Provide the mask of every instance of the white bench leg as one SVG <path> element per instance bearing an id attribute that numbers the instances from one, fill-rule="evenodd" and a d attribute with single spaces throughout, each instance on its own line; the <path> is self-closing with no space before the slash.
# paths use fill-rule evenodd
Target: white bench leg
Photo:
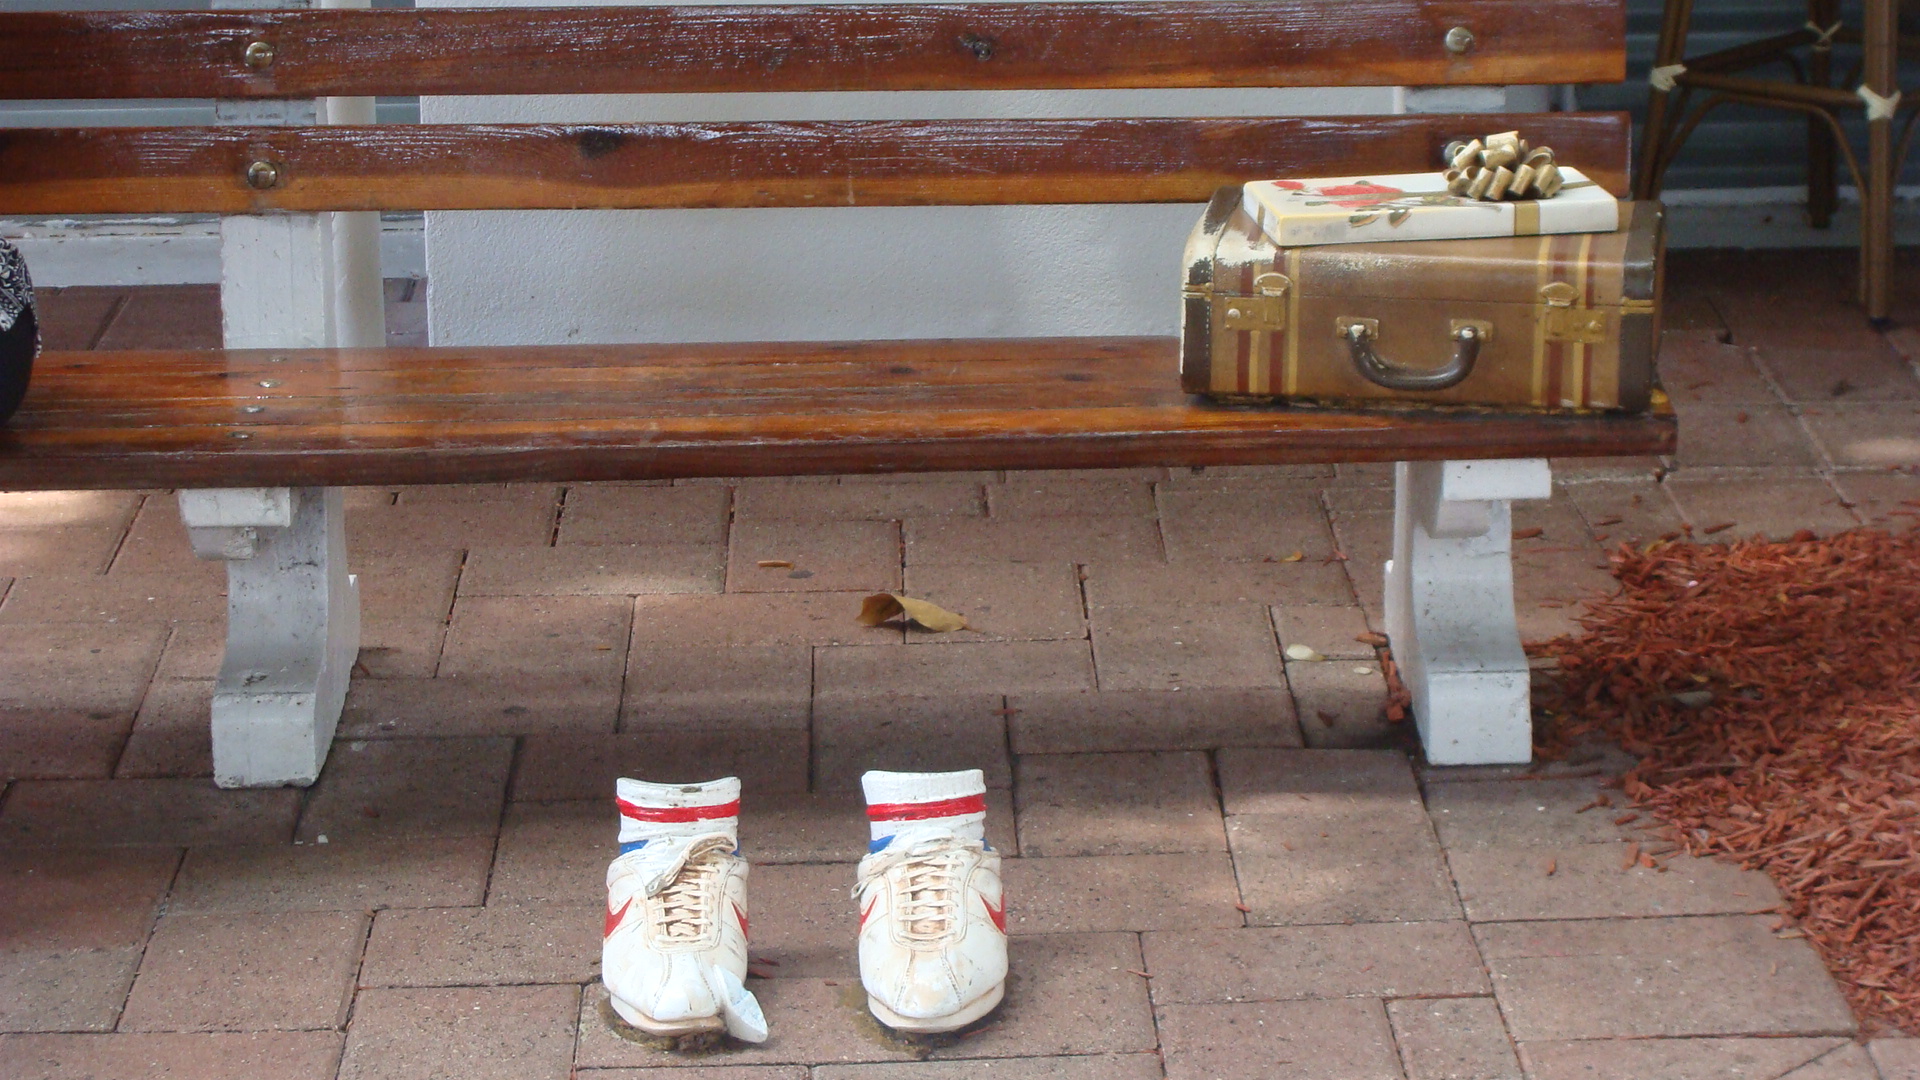
<path id="1" fill-rule="evenodd" d="M 226 649 L 211 705 L 215 781 L 221 787 L 307 786 L 317 779 L 336 729 L 359 644 L 357 580 L 346 571 L 342 494 L 338 488 L 266 488 L 181 491 L 178 502 L 197 556 L 228 562 L 228 619 Z"/>
<path id="2" fill-rule="evenodd" d="M 304 786 L 316 781 L 337 726 L 360 639 L 356 580 L 347 572 L 342 491 L 318 488 L 249 488 L 179 492 L 179 504 L 198 556 L 228 561 L 228 627 L 225 653 L 215 690 L 211 716 L 215 780 L 222 787 Z M 221 227 L 223 341 L 229 349 L 283 349 L 378 346 L 385 343 L 376 213 L 289 214 L 224 217 Z M 373 98 L 217 102 L 217 123 L 254 125 L 373 122 Z M 220 9 L 366 7 L 368 0 L 211 0 Z"/>
<path id="3" fill-rule="evenodd" d="M 1443 765 L 1525 763 L 1532 757 L 1529 670 L 1518 633 L 1513 597 L 1510 499 L 1546 499 L 1551 493 L 1551 475 L 1546 459 L 1484 461 L 1402 462 L 1396 466 L 1394 555 L 1386 566 L 1384 608 L 1393 657 L 1408 691 L 1428 760 Z"/>
<path id="4" fill-rule="evenodd" d="M 305 786 L 317 779 L 339 719 L 359 641 L 358 594 L 346 561 L 343 492 L 333 488 L 247 488 L 180 492 L 180 508 L 198 556 L 228 561 L 228 635 L 211 715 L 215 780 L 222 787 Z M 382 341 L 376 219 L 372 215 L 290 214 L 226 219 L 222 222 L 223 336 L 228 348 L 286 348 L 381 345 Z"/>

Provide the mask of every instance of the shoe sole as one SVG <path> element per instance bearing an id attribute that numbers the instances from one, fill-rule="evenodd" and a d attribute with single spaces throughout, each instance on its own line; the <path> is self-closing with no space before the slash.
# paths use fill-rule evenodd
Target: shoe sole
<path id="1" fill-rule="evenodd" d="M 620 1018 L 633 1027 L 649 1035 L 672 1038 L 710 1034 L 725 1034 L 725 1024 L 719 1016 L 690 1018 L 676 1021 L 660 1021 L 648 1016 L 616 996 L 609 996 L 610 1006 Z"/>
<path id="2" fill-rule="evenodd" d="M 1004 983 L 1000 983 L 973 1002 L 946 1016 L 927 1018 L 910 1018 L 898 1014 L 869 994 L 868 1001 L 871 1012 L 882 1024 L 896 1031 L 913 1034 L 937 1034 L 955 1031 L 977 1021 L 1000 1004 L 1004 995 Z"/>

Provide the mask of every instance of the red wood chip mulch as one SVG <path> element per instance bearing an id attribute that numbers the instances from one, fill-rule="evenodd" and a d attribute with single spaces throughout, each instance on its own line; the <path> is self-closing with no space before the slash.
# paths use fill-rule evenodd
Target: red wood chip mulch
<path id="1" fill-rule="evenodd" d="M 1721 856 L 1769 874 L 1787 900 L 1781 932 L 1802 931 L 1818 948 L 1862 1021 L 1920 1033 L 1920 858 L 1914 829 L 1920 822 L 1920 535 L 1859 530 L 1822 540 L 1804 532 L 1791 541 L 1702 545 L 1663 543 L 1643 551 L 1622 546 L 1610 557 L 1622 591 L 1588 602 L 1584 633 L 1532 648 L 1559 661 L 1560 678 L 1539 698 L 1549 719 L 1539 725 L 1542 756 L 1553 758 L 1584 737 L 1608 735 L 1642 760 L 1621 782 L 1625 792 L 1663 821 L 1690 854 Z"/>

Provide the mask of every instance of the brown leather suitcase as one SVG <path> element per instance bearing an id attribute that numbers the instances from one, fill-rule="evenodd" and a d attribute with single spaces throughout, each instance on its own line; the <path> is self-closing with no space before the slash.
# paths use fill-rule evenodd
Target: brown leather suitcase
<path id="1" fill-rule="evenodd" d="M 1569 410 L 1646 410 L 1652 400 L 1663 255 L 1662 209 L 1656 202 L 1622 203 L 1623 226 L 1618 232 L 1329 245 L 1277 249 L 1244 211 L 1239 187 L 1221 188 L 1188 241 L 1180 373 L 1185 390 L 1222 399 L 1336 404 L 1425 403 Z"/>

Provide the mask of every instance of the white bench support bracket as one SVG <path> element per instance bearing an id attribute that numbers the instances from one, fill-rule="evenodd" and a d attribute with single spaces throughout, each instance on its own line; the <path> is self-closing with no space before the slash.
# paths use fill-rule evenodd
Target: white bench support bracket
<path id="1" fill-rule="evenodd" d="M 1551 494 L 1551 475 L 1546 459 L 1401 463 L 1397 464 L 1393 558 L 1386 565 L 1384 606 L 1387 630 L 1398 671 L 1408 691 L 1428 761 L 1439 765 L 1526 763 L 1531 759 L 1530 676 L 1518 632 L 1513 597 L 1510 499 L 1545 499 Z"/>
<path id="2" fill-rule="evenodd" d="M 212 734 L 215 781 L 222 788 L 306 785 L 317 780 L 340 716 L 359 643 L 357 579 L 346 571 L 342 490 L 333 488 L 182 490 L 178 501 L 197 556 L 228 563 L 228 622 L 225 654 L 212 700 Z"/>

